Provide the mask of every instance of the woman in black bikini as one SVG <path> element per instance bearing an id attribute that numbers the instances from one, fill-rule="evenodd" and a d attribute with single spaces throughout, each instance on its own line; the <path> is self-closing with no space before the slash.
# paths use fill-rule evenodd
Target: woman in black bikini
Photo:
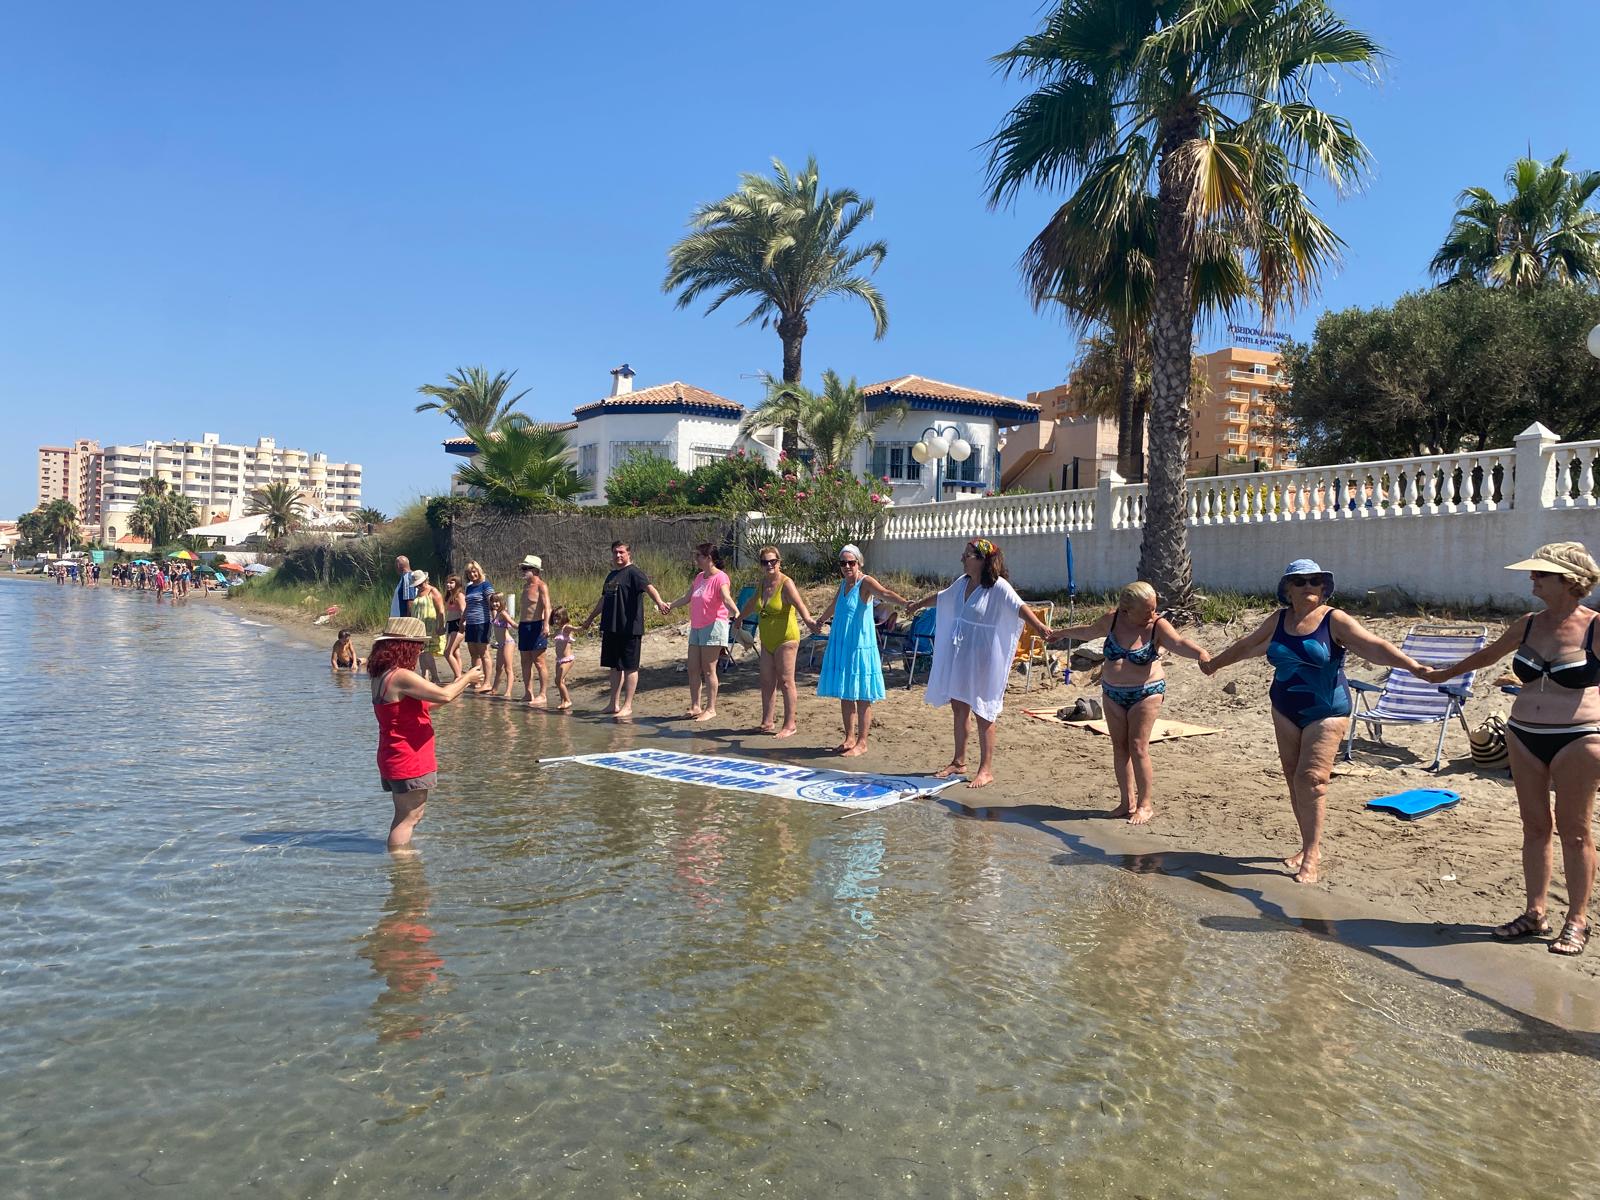
<path id="1" fill-rule="evenodd" d="M 1485 667 L 1514 652 L 1512 671 L 1523 684 L 1510 713 L 1508 748 L 1523 828 L 1522 858 L 1526 885 L 1526 909 L 1519 917 L 1492 930 L 1496 938 L 1508 940 L 1551 933 L 1545 909 L 1551 874 L 1552 829 L 1559 831 L 1569 900 L 1567 916 L 1559 935 L 1548 947 L 1553 954 L 1581 955 L 1589 938 L 1587 907 L 1597 866 L 1590 821 L 1600 777 L 1600 656 L 1595 645 L 1600 614 L 1581 603 L 1600 581 L 1600 567 L 1580 542 L 1542 545 L 1532 558 L 1513 563 L 1506 569 L 1530 571 L 1533 594 L 1545 608 L 1511 624 L 1498 641 L 1456 664 L 1426 673 L 1423 677 L 1439 684 L 1462 672 Z M 1553 785 L 1555 796 L 1553 824 L 1549 794 Z"/>

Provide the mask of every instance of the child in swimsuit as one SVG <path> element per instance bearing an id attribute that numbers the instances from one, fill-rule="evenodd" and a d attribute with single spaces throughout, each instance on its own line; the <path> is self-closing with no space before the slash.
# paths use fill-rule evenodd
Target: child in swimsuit
<path id="1" fill-rule="evenodd" d="M 501 695 L 500 687 L 503 676 L 506 684 L 505 698 L 510 698 L 514 687 L 511 659 L 509 647 L 515 644 L 515 623 L 508 614 L 506 596 L 500 593 L 491 595 L 489 608 L 491 636 L 491 651 L 494 662 L 494 674 L 490 694 L 497 697 Z"/>
<path id="2" fill-rule="evenodd" d="M 340 629 L 330 655 L 330 667 L 336 670 L 357 670 L 365 661 L 356 655 L 351 639 L 351 632 L 347 629 Z"/>
<path id="3" fill-rule="evenodd" d="M 567 683 L 574 659 L 572 647 L 575 636 L 575 628 L 570 622 L 567 609 L 563 606 L 554 609 L 549 619 L 549 628 L 555 631 L 550 643 L 556 655 L 555 682 L 560 698 L 557 711 L 571 710 L 572 704 Z"/>

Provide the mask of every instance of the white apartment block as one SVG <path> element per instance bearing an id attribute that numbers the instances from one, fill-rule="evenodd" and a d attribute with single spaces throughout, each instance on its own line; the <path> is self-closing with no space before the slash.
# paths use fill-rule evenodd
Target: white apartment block
<path id="1" fill-rule="evenodd" d="M 101 539 L 111 545 L 127 533 L 127 517 L 140 497 L 140 480 L 153 477 L 165 479 L 173 490 L 193 501 L 203 523 L 241 516 L 250 493 L 272 482 L 286 482 L 299 489 L 313 507 L 326 514 L 349 513 L 361 507 L 361 464 L 330 462 L 326 454 L 278 447 L 273 438 L 262 437 L 252 446 L 220 442 L 216 433 L 205 433 L 199 441 L 170 441 L 108 446 L 104 452 Z"/>
<path id="2" fill-rule="evenodd" d="M 100 526 L 103 463 L 104 453 L 96 440 L 79 439 L 69 446 L 42 446 L 38 448 L 38 474 L 37 507 L 41 508 L 58 499 L 65 499 L 73 504 L 79 515 L 80 524 L 88 529 Z"/>

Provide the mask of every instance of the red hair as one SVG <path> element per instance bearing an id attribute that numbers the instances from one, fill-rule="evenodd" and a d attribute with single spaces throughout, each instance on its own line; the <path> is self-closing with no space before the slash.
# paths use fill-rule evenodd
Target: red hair
<path id="1" fill-rule="evenodd" d="M 394 668 L 413 670 L 417 667 L 423 648 L 423 643 L 403 640 L 382 640 L 373 645 L 367 661 L 369 676 L 376 677 Z"/>

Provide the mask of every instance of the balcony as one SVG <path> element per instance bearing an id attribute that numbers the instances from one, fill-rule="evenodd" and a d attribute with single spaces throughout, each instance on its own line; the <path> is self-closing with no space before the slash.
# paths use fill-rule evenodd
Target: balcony
<path id="1" fill-rule="evenodd" d="M 1230 409 L 1225 411 L 1223 418 L 1224 421 L 1231 424 L 1243 424 L 1247 423 L 1248 419 L 1244 410 L 1238 409 Z"/>

